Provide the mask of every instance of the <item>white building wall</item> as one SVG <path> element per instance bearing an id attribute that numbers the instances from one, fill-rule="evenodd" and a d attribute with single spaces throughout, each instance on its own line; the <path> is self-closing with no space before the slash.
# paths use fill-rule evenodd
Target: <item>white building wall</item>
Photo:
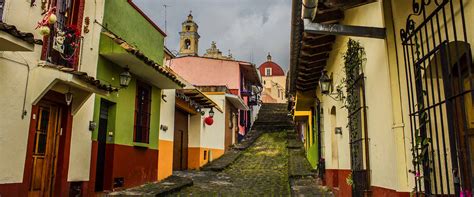
<path id="1" fill-rule="evenodd" d="M 212 99 L 223 111 L 223 112 L 218 111 L 219 110 L 214 109 L 215 114 L 213 118 L 214 120 L 213 125 L 202 124 L 201 141 L 201 147 L 217 149 L 225 149 L 225 113 L 224 115 L 225 109 L 225 95 L 208 95 L 208 97 Z M 209 109 L 206 109 L 206 115 L 202 117 L 203 119 L 208 116 Z"/>
<path id="2" fill-rule="evenodd" d="M 161 100 L 160 117 L 160 125 L 163 125 L 168 127 L 168 128 L 167 132 L 160 128 L 159 138 L 160 140 L 173 141 L 174 137 L 174 132 L 175 110 L 176 99 L 175 94 L 176 90 L 171 89 L 169 90 L 163 90 L 161 95 L 166 96 Z M 191 128 L 192 129 L 190 125 L 189 132 Z"/>
<path id="3" fill-rule="evenodd" d="M 42 46 L 36 45 L 34 52 L 0 52 L 0 70 L 2 74 L 0 78 L 0 107 L 4 112 L 0 114 L 0 153 L 0 184 L 22 182 L 25 163 L 29 126 L 31 115 L 31 108 L 35 101 L 39 101 L 38 97 L 45 93 L 45 90 L 57 76 L 64 77 L 68 74 L 59 74 L 51 69 L 38 67 Z M 90 96 L 74 115 L 73 118 L 68 181 L 85 181 L 89 180 L 91 145 L 91 133 L 88 129 L 89 122 L 92 118 L 94 105 L 94 96 Z M 85 71 L 91 76 L 95 76 L 98 56 L 98 41 L 101 28 L 92 21 L 102 21 L 103 11 L 103 0 L 95 1 L 86 1 L 84 17 L 90 17 L 89 34 L 83 34 L 84 38 L 82 56 L 88 58 L 81 58 L 79 67 L 81 71 Z M 36 38 L 42 38 L 35 29 L 38 21 L 42 19 L 40 6 L 30 7 L 30 1 L 7 0 L 3 14 L 4 22 L 16 26 L 20 31 L 33 33 Z M 28 75 L 26 64 L 30 68 L 29 81 L 26 98 L 24 92 Z M 25 104 L 26 115 L 22 120 L 23 102 L 25 98 Z"/>

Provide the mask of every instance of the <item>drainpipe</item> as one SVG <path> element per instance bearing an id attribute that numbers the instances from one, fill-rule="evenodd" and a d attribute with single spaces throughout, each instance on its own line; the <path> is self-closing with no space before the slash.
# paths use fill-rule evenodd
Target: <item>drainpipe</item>
<path id="1" fill-rule="evenodd" d="M 13 62 L 26 67 L 27 71 L 26 82 L 24 93 L 23 103 L 22 108 L 21 115 L 21 119 L 25 119 L 23 118 L 27 115 L 26 106 L 27 89 L 29 84 L 30 68 L 30 66 L 27 60 L 19 53 L 15 52 L 15 54 L 19 55 L 23 60 L 25 62 L 21 62 L 8 58 L 4 57 L 3 53 L 1 53 L 0 58 Z"/>

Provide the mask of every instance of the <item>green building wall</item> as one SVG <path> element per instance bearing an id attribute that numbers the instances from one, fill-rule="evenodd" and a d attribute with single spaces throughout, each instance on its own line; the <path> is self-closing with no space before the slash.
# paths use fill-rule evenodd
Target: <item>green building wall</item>
<path id="1" fill-rule="evenodd" d="M 132 75 L 132 79 L 128 87 L 113 93 L 107 96 L 101 96 L 97 95 L 95 100 L 94 121 L 99 123 L 99 118 L 101 99 L 104 99 L 115 104 L 111 111 L 115 111 L 115 113 L 109 114 L 109 119 L 112 123 L 107 124 L 109 132 L 113 132 L 112 140 L 108 140 L 107 143 L 111 143 L 116 144 L 132 146 L 145 146 L 151 149 L 158 149 L 158 145 L 160 114 L 161 94 L 161 90 L 152 86 L 151 111 L 150 123 L 149 140 L 149 144 L 133 143 L 134 132 L 136 87 L 137 76 Z M 109 61 L 104 58 L 100 57 L 98 67 L 98 79 L 104 81 L 109 81 L 114 86 L 119 87 L 119 81 L 118 77 L 123 70 L 122 68 Z M 93 140 L 97 140 L 98 130 L 97 128 L 93 134 Z"/>
<path id="2" fill-rule="evenodd" d="M 161 89 L 152 86 L 151 110 L 149 140 L 148 144 L 137 143 L 133 142 L 134 138 L 136 85 L 141 76 L 132 75 L 132 79 L 128 87 L 121 89 L 106 96 L 97 95 L 95 99 L 94 121 L 98 123 L 100 110 L 101 100 L 104 99 L 113 103 L 109 112 L 108 132 L 112 132 L 114 134 L 107 139 L 107 143 L 114 144 L 132 146 L 139 146 L 158 150 L 161 94 Z M 164 35 L 159 31 L 138 11 L 126 0 L 105 0 L 103 24 L 107 30 L 118 36 L 138 49 L 149 58 L 161 65 L 163 61 L 164 53 Z M 119 80 L 119 76 L 125 69 L 99 55 L 97 70 L 97 79 L 110 84 L 115 87 L 120 87 Z M 102 34 L 98 51 L 124 51 L 121 47 Z M 98 129 L 97 127 L 92 135 L 93 140 L 97 141 Z"/>
<path id="3" fill-rule="evenodd" d="M 149 58 L 161 65 L 164 57 L 164 35 L 156 29 L 154 25 L 153 25 L 126 0 L 105 0 L 105 6 L 103 24 L 106 28 L 130 44 L 138 48 Z"/>

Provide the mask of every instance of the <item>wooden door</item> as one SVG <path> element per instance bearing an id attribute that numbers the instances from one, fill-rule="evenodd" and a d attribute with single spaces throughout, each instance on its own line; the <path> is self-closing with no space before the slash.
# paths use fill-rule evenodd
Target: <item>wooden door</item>
<path id="1" fill-rule="evenodd" d="M 55 179 L 59 141 L 59 137 L 61 134 L 61 110 L 59 107 L 52 104 L 41 104 L 40 103 L 38 113 L 34 115 L 38 118 L 36 123 L 33 149 L 32 156 L 33 166 L 31 179 L 30 181 L 29 196 L 52 196 Z"/>
<path id="2" fill-rule="evenodd" d="M 464 55 L 457 64 L 459 64 L 459 71 L 456 66 L 452 68 L 451 73 L 453 73 L 451 82 L 453 91 L 451 95 L 459 95 L 452 101 L 450 106 L 454 112 L 453 116 L 455 136 L 458 138 L 452 141 L 458 142 L 459 150 L 457 151 L 459 155 L 455 159 L 459 161 L 459 172 L 454 176 L 460 176 L 462 183 L 461 187 L 463 190 L 472 191 L 474 183 L 474 164 L 473 160 L 474 156 L 474 109 L 473 105 L 474 101 L 474 90 L 472 84 L 474 80 L 474 76 L 468 72 L 474 68 L 474 64 L 470 64 L 470 55 L 467 59 Z M 468 66 L 472 66 L 469 70 Z"/>
<path id="3" fill-rule="evenodd" d="M 175 114 L 175 126 L 174 137 L 173 160 L 173 170 L 185 170 L 187 169 L 188 155 L 188 114 L 185 112 L 178 109 L 176 109 Z"/>

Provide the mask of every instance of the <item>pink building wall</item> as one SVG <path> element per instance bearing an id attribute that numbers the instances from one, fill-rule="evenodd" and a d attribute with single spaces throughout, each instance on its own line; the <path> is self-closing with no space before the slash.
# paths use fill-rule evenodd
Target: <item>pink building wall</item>
<path id="1" fill-rule="evenodd" d="M 214 59 L 198 57 L 182 57 L 171 60 L 170 67 L 177 73 L 185 79 L 192 84 L 196 86 L 219 86 L 226 85 L 230 89 L 238 89 L 240 93 L 240 67 L 239 62 Z"/>

